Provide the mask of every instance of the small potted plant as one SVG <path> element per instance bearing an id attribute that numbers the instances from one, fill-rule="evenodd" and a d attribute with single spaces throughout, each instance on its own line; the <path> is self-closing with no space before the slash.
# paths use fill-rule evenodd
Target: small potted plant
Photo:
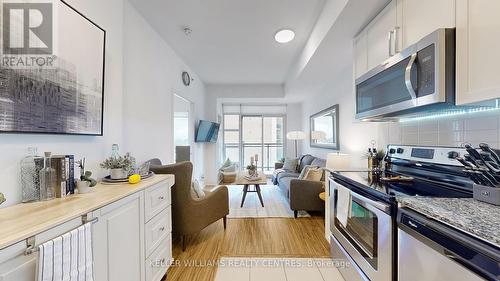
<path id="1" fill-rule="evenodd" d="M 3 193 L 0 192 L 0 205 L 6 201 L 6 200 Z"/>
<path id="2" fill-rule="evenodd" d="M 253 161 L 251 164 L 246 167 L 246 169 L 247 169 L 250 176 L 255 176 L 257 171 L 257 166 L 253 164 Z"/>
<path id="3" fill-rule="evenodd" d="M 110 179 L 124 179 L 128 177 L 128 173 L 134 168 L 135 164 L 135 158 L 130 155 L 128 152 L 125 156 L 112 156 L 104 160 L 100 165 L 102 168 L 110 170 Z"/>
<path id="4" fill-rule="evenodd" d="M 80 179 L 77 183 L 78 192 L 81 194 L 83 193 L 87 193 L 92 190 L 90 189 L 93 187 L 98 183 L 95 179 L 91 178 L 93 172 L 89 171 L 85 171 L 85 158 L 81 159 L 82 160 L 77 161 L 77 164 L 80 169 Z"/>

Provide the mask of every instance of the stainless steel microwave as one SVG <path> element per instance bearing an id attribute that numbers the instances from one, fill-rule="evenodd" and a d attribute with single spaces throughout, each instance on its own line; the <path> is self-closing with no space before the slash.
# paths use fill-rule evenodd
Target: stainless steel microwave
<path id="1" fill-rule="evenodd" d="M 356 118 L 363 120 L 382 120 L 414 114 L 424 111 L 435 110 L 455 105 L 455 29 L 446 29 L 442 28 L 428 35 L 415 44 L 405 49 L 368 72 L 356 80 Z"/>

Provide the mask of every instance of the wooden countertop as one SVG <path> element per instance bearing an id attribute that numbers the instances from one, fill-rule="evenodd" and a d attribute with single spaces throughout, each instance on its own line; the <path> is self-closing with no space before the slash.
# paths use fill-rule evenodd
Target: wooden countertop
<path id="1" fill-rule="evenodd" d="M 158 183 L 169 180 L 173 180 L 175 175 L 155 175 L 154 177 L 144 180 L 137 184 L 129 184 L 107 185 L 99 183 L 92 192 L 84 194 L 77 194 L 44 202 L 24 203 L 0 209 L 0 249 L 2 249 L 68 221 L 83 215 L 126 197 Z"/>

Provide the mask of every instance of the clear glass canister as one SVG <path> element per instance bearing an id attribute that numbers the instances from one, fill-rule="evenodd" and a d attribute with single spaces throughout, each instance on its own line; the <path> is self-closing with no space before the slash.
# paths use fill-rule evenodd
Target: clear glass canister
<path id="1" fill-rule="evenodd" d="M 40 170 L 39 177 L 40 175 L 40 200 L 45 200 L 43 201 L 50 200 L 55 198 L 55 193 L 57 182 L 56 184 L 57 179 L 56 172 L 51 166 L 51 162 L 52 160 L 50 152 L 45 152 L 44 164 L 44 168 Z"/>
<path id="2" fill-rule="evenodd" d="M 20 177 L 22 192 L 22 202 L 29 202 L 36 201 L 40 200 L 40 191 L 39 172 L 41 167 L 37 167 L 35 160 L 37 153 L 37 148 L 33 147 L 28 147 L 28 155 L 21 160 L 20 167 Z"/>

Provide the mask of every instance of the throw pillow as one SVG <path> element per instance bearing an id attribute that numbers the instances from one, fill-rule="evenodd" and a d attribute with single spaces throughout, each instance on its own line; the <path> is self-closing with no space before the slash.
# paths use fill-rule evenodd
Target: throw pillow
<path id="1" fill-rule="evenodd" d="M 298 162 L 300 160 L 296 159 L 286 158 L 283 167 L 284 170 L 292 171 L 296 171 L 297 170 Z"/>
<path id="2" fill-rule="evenodd" d="M 232 162 L 228 157 L 224 163 L 223 163 L 221 168 L 220 169 L 222 170 L 231 166 L 232 165 L 234 164 Z"/>
<path id="3" fill-rule="evenodd" d="M 321 181 L 321 180 L 323 176 L 323 169 L 316 167 L 312 167 L 310 168 L 309 168 L 306 174 L 304 179 L 306 180 L 313 181 Z"/>
<path id="4" fill-rule="evenodd" d="M 192 181 L 191 195 L 192 195 L 194 199 L 198 199 L 199 200 L 204 198 L 205 197 L 205 193 L 201 187 L 198 181 L 196 179 Z"/>
<path id="5" fill-rule="evenodd" d="M 233 162 L 230 166 L 224 167 L 219 170 L 222 172 L 235 172 L 236 170 L 236 166 Z"/>
<path id="6" fill-rule="evenodd" d="M 305 177 L 309 168 L 312 168 L 312 166 L 308 165 L 306 165 L 301 172 L 298 178 L 298 179 L 302 180 L 306 178 Z"/>

